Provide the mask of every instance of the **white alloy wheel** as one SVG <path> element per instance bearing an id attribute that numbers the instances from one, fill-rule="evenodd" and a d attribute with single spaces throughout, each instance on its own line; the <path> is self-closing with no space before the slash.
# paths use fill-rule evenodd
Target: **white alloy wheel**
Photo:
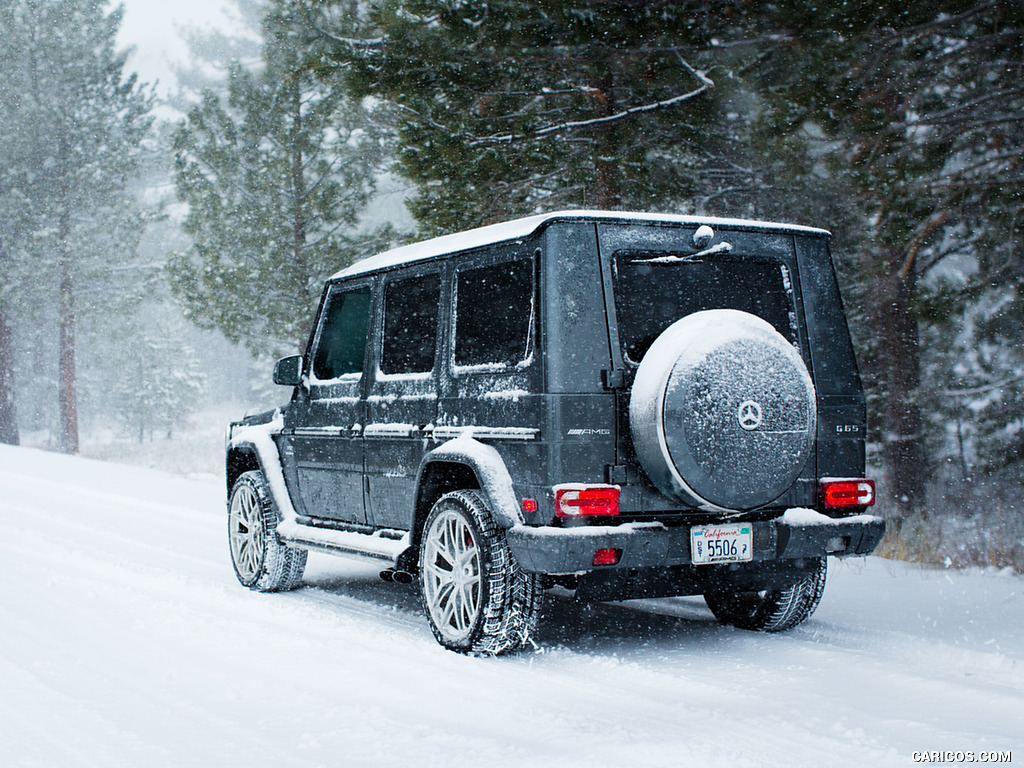
<path id="1" fill-rule="evenodd" d="M 239 476 L 232 489 L 228 507 L 228 535 L 230 552 L 233 566 L 240 583 L 255 590 L 268 592 L 293 589 L 301 585 L 307 557 L 307 550 L 290 547 L 278 541 L 276 531 L 279 518 L 272 502 L 265 478 L 261 471 L 248 471 Z"/>
<path id="2" fill-rule="evenodd" d="M 239 484 L 232 495 L 229 511 L 229 540 L 232 560 L 239 580 L 244 586 L 252 586 L 261 575 L 265 549 L 264 536 L 263 507 L 253 488 L 248 484 Z"/>
<path id="3" fill-rule="evenodd" d="M 426 519 L 419 547 L 419 579 L 422 602 L 433 634 L 442 646 L 456 652 L 493 655 L 517 651 L 527 645 L 538 621 L 543 597 L 539 575 L 522 571 L 508 545 L 504 530 L 497 524 L 485 496 L 477 489 L 451 491 L 437 500 Z"/>
<path id="4" fill-rule="evenodd" d="M 424 538 L 423 579 L 424 598 L 433 623 L 446 640 L 454 644 L 463 644 L 476 627 L 480 615 L 483 586 L 482 579 L 481 556 L 477 534 L 466 518 L 456 509 L 446 509 L 434 517 Z"/>

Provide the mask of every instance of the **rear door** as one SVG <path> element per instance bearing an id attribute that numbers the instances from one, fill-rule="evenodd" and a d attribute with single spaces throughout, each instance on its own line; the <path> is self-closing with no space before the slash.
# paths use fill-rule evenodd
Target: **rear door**
<path id="1" fill-rule="evenodd" d="M 692 242 L 696 226 L 669 227 L 632 224 L 598 224 L 598 237 L 602 260 L 612 295 L 607 298 L 613 338 L 612 353 L 618 367 L 620 359 L 629 381 L 653 342 L 675 321 L 703 310 L 728 309 L 745 312 L 765 320 L 798 350 L 814 376 L 800 310 L 801 303 L 800 284 L 792 232 L 720 228 L 709 247 L 699 247 Z M 816 488 L 813 459 L 808 461 L 802 474 L 785 495 L 776 500 L 778 505 L 805 506 L 814 503 Z M 678 503 L 662 494 L 645 494 L 638 502 L 645 511 L 676 510 Z M 632 463 L 633 446 L 624 442 L 619 447 L 620 462 Z M 621 412 L 620 435 L 631 435 L 626 409 Z"/>
<path id="2" fill-rule="evenodd" d="M 442 291 L 442 267 L 436 264 L 404 270 L 384 277 L 381 294 L 381 329 L 372 351 L 373 374 L 366 403 L 366 421 L 364 439 L 370 522 L 377 527 L 408 529 L 412 522 L 416 477 L 421 461 L 427 450 L 428 437 L 437 418 L 438 398 L 438 360 L 441 327 L 439 320 L 448 302 Z"/>

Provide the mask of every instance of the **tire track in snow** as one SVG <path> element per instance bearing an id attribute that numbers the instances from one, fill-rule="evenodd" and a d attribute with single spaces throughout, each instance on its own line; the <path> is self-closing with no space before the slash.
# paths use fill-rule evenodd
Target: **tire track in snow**
<path id="1" fill-rule="evenodd" d="M 563 768 L 596 764 L 746 766 L 833 765 L 907 765 L 911 751 L 957 740 L 957 748 L 1012 748 L 1008 734 L 1024 733 L 1024 695 L 983 665 L 995 658 L 980 641 L 961 649 L 892 611 L 886 625 L 854 600 L 838 611 L 825 602 L 818 618 L 787 636 L 755 635 L 717 626 L 702 608 L 680 601 L 583 607 L 556 598 L 539 635 L 542 651 L 501 659 L 470 659 L 437 647 L 420 610 L 415 589 L 377 582 L 372 568 L 322 556 L 311 556 L 307 589 L 276 595 L 253 594 L 235 582 L 227 551 L 222 488 L 147 472 L 0 447 L 0 560 L 8 570 L 0 585 L 1 752 L 18 765 L 101 765 L 105 768 L 172 765 L 331 766 L 526 766 Z M 1007 664 L 1018 664 L 1024 653 L 1011 630 L 998 635 Z M 1013 621 L 1018 602 L 1002 607 Z M 846 570 L 837 585 L 852 583 Z"/>

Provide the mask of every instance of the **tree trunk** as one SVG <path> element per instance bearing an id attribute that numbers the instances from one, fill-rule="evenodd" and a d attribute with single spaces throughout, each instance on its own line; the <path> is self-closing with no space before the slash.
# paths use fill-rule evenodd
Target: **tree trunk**
<path id="1" fill-rule="evenodd" d="M 14 377 L 14 352 L 6 305 L 2 290 L 0 288 L 0 443 L 18 445 L 20 440 L 15 400 Z M 9 273 L 8 256 L 2 237 L 0 237 L 0 278 Z"/>
<path id="2" fill-rule="evenodd" d="M 15 401 L 12 336 L 7 320 L 5 307 L 0 303 L 0 443 L 19 445 L 19 434 Z"/>
<path id="3" fill-rule="evenodd" d="M 922 430 L 922 418 L 917 396 L 919 381 L 919 341 L 917 321 L 911 310 L 911 302 L 916 286 L 916 277 L 912 270 L 903 276 L 897 273 L 888 274 L 878 282 L 877 326 L 880 363 L 884 389 L 884 404 L 882 438 L 884 467 L 892 499 L 902 514 L 920 511 L 923 499 L 926 464 Z"/>
<path id="4" fill-rule="evenodd" d="M 307 241 L 307 196 L 305 172 L 305 157 L 303 151 L 302 91 L 299 71 L 294 71 L 291 75 L 291 95 L 292 127 L 293 135 L 291 140 L 290 163 L 292 206 L 292 237 L 293 267 L 296 277 L 298 294 L 302 307 L 308 307 L 312 301 L 310 294 L 310 276 L 311 270 L 307 261 L 306 245 Z M 308 335 L 300 333 L 298 348 L 304 353 Z"/>
<path id="5" fill-rule="evenodd" d="M 622 175 L 618 163 L 619 154 L 618 127 L 613 124 L 607 124 L 598 129 L 595 145 L 597 155 L 594 159 L 597 175 L 597 184 L 594 193 L 594 204 L 598 210 L 618 210 L 622 205 L 621 184 Z M 612 75 L 608 72 L 593 83 L 595 108 L 595 117 L 599 118 L 610 117 L 614 112 L 615 106 Z"/>
<path id="6" fill-rule="evenodd" d="M 67 255 L 63 253 L 60 262 L 59 333 L 58 397 L 61 443 L 63 450 L 68 453 L 77 454 L 79 450 L 78 417 L 76 391 L 75 328 L 75 312 L 73 286 Z"/>

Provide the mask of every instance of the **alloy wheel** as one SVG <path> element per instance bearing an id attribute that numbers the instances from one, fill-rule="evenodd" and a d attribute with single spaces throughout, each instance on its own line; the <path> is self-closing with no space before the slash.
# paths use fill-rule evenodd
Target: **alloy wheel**
<path id="1" fill-rule="evenodd" d="M 232 497 L 229 513 L 229 539 L 232 558 L 240 580 L 245 584 L 252 584 L 260 575 L 263 563 L 264 544 L 263 513 L 261 501 L 249 484 L 240 484 Z"/>
<path id="2" fill-rule="evenodd" d="M 481 608 L 482 590 L 482 576 L 481 557 L 476 535 L 466 517 L 451 509 L 443 511 L 434 518 L 425 538 L 424 568 L 423 581 L 425 601 L 435 625 L 448 640 L 458 643 L 470 635 L 477 623 Z"/>

